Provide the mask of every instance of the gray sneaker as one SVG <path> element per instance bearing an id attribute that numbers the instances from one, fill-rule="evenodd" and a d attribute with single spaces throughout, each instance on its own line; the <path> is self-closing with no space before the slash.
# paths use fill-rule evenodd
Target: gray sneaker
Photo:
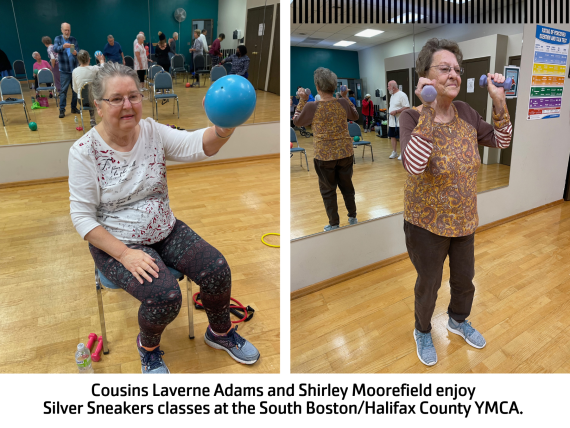
<path id="1" fill-rule="evenodd" d="M 348 217 L 349 226 L 350 225 L 354 225 L 358 223 L 358 221 L 356 217 Z"/>
<path id="2" fill-rule="evenodd" d="M 431 366 L 437 363 L 437 356 L 435 348 L 432 341 L 431 333 L 422 333 L 414 329 L 414 339 L 416 343 L 417 354 L 421 362 L 427 366 Z"/>
<path id="3" fill-rule="evenodd" d="M 486 342 L 482 335 L 475 329 L 471 326 L 470 322 L 466 320 L 460 323 L 454 320 L 450 317 L 447 325 L 447 329 L 451 332 L 460 336 L 463 337 L 468 344 L 475 348 L 480 349 L 486 346 Z"/>
<path id="4" fill-rule="evenodd" d="M 214 334 L 209 325 L 204 337 L 205 343 L 211 347 L 217 349 L 224 350 L 235 360 L 243 364 L 254 364 L 260 357 L 259 351 L 248 341 L 240 336 L 237 332 L 238 327 L 231 329 L 227 335 L 223 336 Z"/>
<path id="5" fill-rule="evenodd" d="M 326 231 L 335 230 L 333 229 L 337 229 L 340 227 L 337 225 L 333 226 L 329 224 L 330 225 L 326 225 L 323 230 Z"/>
<path id="6" fill-rule="evenodd" d="M 140 334 L 137 338 L 137 346 L 141 360 L 141 370 L 143 374 L 169 374 L 170 372 L 162 358 L 162 355 L 164 355 L 164 351 L 161 351 L 159 346 L 152 351 L 148 351 L 141 346 L 140 341 Z"/>

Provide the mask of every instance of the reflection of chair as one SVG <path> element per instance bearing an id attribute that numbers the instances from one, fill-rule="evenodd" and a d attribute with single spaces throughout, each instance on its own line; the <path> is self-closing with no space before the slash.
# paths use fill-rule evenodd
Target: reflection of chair
<path id="1" fill-rule="evenodd" d="M 193 68 L 195 75 L 201 75 L 208 76 L 210 72 L 206 69 L 205 64 L 205 59 L 203 55 L 197 55 L 193 58 L 194 70 Z"/>
<path id="2" fill-rule="evenodd" d="M 85 131 L 83 115 L 84 110 L 90 111 L 94 111 L 94 106 L 91 105 L 90 100 L 90 86 L 91 82 L 85 82 L 81 87 L 78 94 L 77 93 L 80 107 L 81 122 L 83 130 L 84 135 Z"/>
<path id="3" fill-rule="evenodd" d="M 146 79 L 148 87 L 151 96 L 154 93 L 151 89 L 154 83 L 154 79 L 156 75 L 157 74 L 163 71 L 164 71 L 163 67 L 159 65 L 151 65 L 147 73 Z M 152 103 L 152 99 L 150 96 L 149 98 Z"/>
<path id="4" fill-rule="evenodd" d="M 355 136 L 360 136 L 358 137 L 362 138 L 361 130 L 359 125 L 358 124 L 353 122 L 349 122 L 348 127 L 349 133 L 351 138 L 354 139 Z M 371 150 L 372 161 L 374 161 L 372 148 L 371 143 L 372 142 L 366 141 L 352 141 L 353 147 L 357 148 L 359 146 L 363 146 L 363 159 L 364 157 L 365 146 L 369 146 Z M 355 160 L 354 158 L 354 163 L 356 163 Z"/>
<path id="5" fill-rule="evenodd" d="M 23 105 L 27 123 L 29 123 L 25 102 L 21 87 L 19 81 L 15 77 L 10 76 L 2 78 L 0 81 L 0 114 L 4 127 L 5 124 L 2 112 L 2 107 L 8 105 L 22 104 Z M 9 100 L 5 100 L 4 97 L 11 95 L 19 95 L 23 98 L 19 99 Z"/>
<path id="6" fill-rule="evenodd" d="M 171 65 L 170 72 L 174 77 L 175 81 L 177 81 L 177 74 L 180 73 L 187 73 L 187 71 L 185 67 L 184 59 L 183 55 L 177 54 L 171 58 Z"/>
<path id="7" fill-rule="evenodd" d="M 106 329 L 102 295 L 101 289 L 104 288 L 115 291 L 122 290 L 108 279 L 95 267 L 95 277 L 99 314 L 101 329 L 101 334 L 103 338 L 103 353 L 108 355 L 109 351 L 106 333 Z M 192 281 L 187 277 L 187 299 L 188 315 L 189 337 L 190 339 L 194 339 L 193 311 L 192 306 Z M 184 279 L 184 275 L 180 272 L 168 266 L 169 270 L 179 282 Z"/>
<path id="8" fill-rule="evenodd" d="M 212 69 L 210 73 L 210 79 L 212 83 L 222 77 L 227 75 L 226 69 L 219 65 L 215 65 Z"/>
<path id="9" fill-rule="evenodd" d="M 228 75 L 229 74 L 230 74 L 232 67 L 232 66 L 231 62 L 227 63 L 222 64 L 226 70 Z"/>
<path id="10" fill-rule="evenodd" d="M 169 73 L 164 72 L 160 72 L 154 76 L 154 98 L 157 116 L 156 117 L 158 122 L 158 100 L 163 99 L 170 99 L 175 98 L 177 103 L 178 111 L 178 119 L 179 117 L 179 105 L 178 96 L 172 92 L 173 89 L 172 78 Z M 162 90 L 163 93 L 156 93 L 157 90 Z M 164 93 L 168 89 L 169 93 Z M 174 113 L 174 104 L 173 106 L 173 115 Z"/>
<path id="11" fill-rule="evenodd" d="M 15 77 L 18 81 L 26 81 L 29 87 L 29 83 L 28 81 L 24 63 L 22 60 L 15 60 L 13 64 L 13 69 Z"/>
<path id="12" fill-rule="evenodd" d="M 56 106 L 58 106 L 58 99 L 59 97 L 57 93 L 57 89 L 54 83 L 54 77 L 52 71 L 49 69 L 45 68 L 39 70 L 37 75 L 38 85 L 36 89 L 37 92 L 46 91 L 53 92 L 54 97 L 56 102 Z M 40 86 L 45 83 L 48 86 Z"/>
<path id="13" fill-rule="evenodd" d="M 297 152 L 300 153 L 300 165 L 302 168 L 302 155 L 304 154 L 305 156 L 307 167 L 308 172 L 309 170 L 307 158 L 306 151 L 305 149 L 300 147 L 298 141 L 296 134 L 293 128 L 290 128 L 290 137 L 291 143 L 296 143 L 297 147 L 290 148 L 290 152 L 292 155 Z"/>
<path id="14" fill-rule="evenodd" d="M 124 57 L 125 61 L 125 65 L 133 69 L 134 69 L 134 60 L 133 58 L 129 56 L 126 56 Z"/>

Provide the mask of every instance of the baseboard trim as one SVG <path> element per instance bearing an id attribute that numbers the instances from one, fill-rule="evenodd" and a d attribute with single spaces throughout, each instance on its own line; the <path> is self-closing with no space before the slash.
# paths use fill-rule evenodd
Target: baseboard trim
<path id="1" fill-rule="evenodd" d="M 291 292 L 291 301 L 319 291 L 347 280 L 351 279 L 369 272 L 409 258 L 408 253 L 403 253 L 345 273 L 316 283 Z M 535 213 L 564 203 L 564 199 L 560 199 L 551 203 L 528 210 L 484 225 L 477 228 L 475 233 L 480 233 L 492 228 L 518 219 Z"/>
<path id="2" fill-rule="evenodd" d="M 189 163 L 170 165 L 166 166 L 167 171 L 190 168 L 205 167 L 215 165 L 221 165 L 242 162 L 251 162 L 279 158 L 281 154 L 277 153 L 272 154 L 253 156 L 225 159 L 208 161 L 193 163 Z M 14 182 L 6 183 L 0 183 L 0 189 L 16 187 L 37 185 L 61 182 L 65 182 L 68 181 L 68 176 L 58 177 Z"/>

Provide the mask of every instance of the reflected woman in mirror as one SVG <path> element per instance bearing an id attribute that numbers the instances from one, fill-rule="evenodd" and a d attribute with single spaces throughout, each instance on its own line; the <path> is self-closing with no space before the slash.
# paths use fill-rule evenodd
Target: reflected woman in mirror
<path id="1" fill-rule="evenodd" d="M 337 75 L 330 70 L 321 67 L 314 71 L 314 82 L 318 93 L 321 97 L 319 102 L 307 102 L 310 98 L 301 87 L 297 94 L 300 100 L 297 106 L 293 121 L 296 127 L 301 127 L 311 125 L 313 133 L 314 157 L 315 170 L 319 178 L 319 187 L 330 223 L 324 227 L 324 232 L 339 228 L 340 222 L 338 213 L 337 196 L 336 190 L 338 186 L 343 196 L 348 213 L 348 221 L 350 225 L 357 223 L 356 214 L 355 191 L 352 181 L 354 152 L 352 139 L 349 134 L 347 119 L 353 121 L 357 120 L 359 116 L 355 106 L 348 98 L 348 90 L 341 93 L 341 98 L 337 99 L 333 95 L 337 86 Z"/>
<path id="2" fill-rule="evenodd" d="M 503 87 L 496 87 L 492 82 L 502 83 L 506 80 L 500 73 L 488 74 L 487 90 L 493 102 L 492 125 L 488 123 L 467 103 L 455 100 L 460 91 L 463 55 L 456 42 L 433 38 L 426 43 L 417 57 L 416 68 L 419 78 L 415 93 L 423 103 L 420 107 L 405 110 L 401 115 L 400 124 L 403 166 L 409 174 L 405 185 L 404 204 L 404 228 L 407 250 L 418 275 L 415 286 L 415 324 L 414 335 L 419 359 L 428 366 L 437 363 L 437 354 L 431 338 L 431 322 L 441 281 L 444 261 L 449 255 L 451 300 L 448 309 L 447 330 L 465 339 L 468 344 L 479 349 L 486 345 L 485 338 L 466 320 L 471 311 L 475 290 L 474 283 L 474 233 L 478 224 L 476 179 L 481 162 L 477 145 L 503 149 L 509 147 L 512 130 Z M 422 97 L 422 89 L 427 85 L 433 86 L 438 94 L 433 102 L 426 102 Z"/>

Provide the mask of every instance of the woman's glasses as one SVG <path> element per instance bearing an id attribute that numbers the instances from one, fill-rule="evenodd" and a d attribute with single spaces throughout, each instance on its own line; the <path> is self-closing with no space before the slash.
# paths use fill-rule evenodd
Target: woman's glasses
<path id="1" fill-rule="evenodd" d="M 116 95 L 112 97 L 109 99 L 101 99 L 104 101 L 108 102 L 110 105 L 114 107 L 123 106 L 124 104 L 125 99 L 128 98 L 129 102 L 132 104 L 138 104 L 142 102 L 143 96 L 141 93 L 132 93 L 131 95 L 125 96 Z"/>
<path id="2" fill-rule="evenodd" d="M 435 66 L 428 67 L 430 68 L 437 68 L 440 74 L 450 74 L 452 69 L 458 75 L 463 75 L 464 71 L 464 68 L 460 67 L 454 67 L 443 65 L 439 65 Z"/>

